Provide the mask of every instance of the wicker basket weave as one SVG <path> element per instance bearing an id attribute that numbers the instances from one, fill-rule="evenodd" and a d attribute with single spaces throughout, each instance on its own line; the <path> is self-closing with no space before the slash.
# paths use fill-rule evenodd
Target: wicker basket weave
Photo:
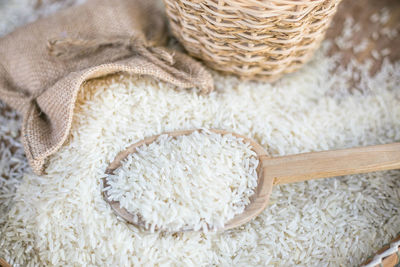
<path id="1" fill-rule="evenodd" d="M 297 69 L 310 58 L 313 52 L 321 42 L 339 3 L 342 0 L 164 0 L 172 31 L 190 54 L 203 60 L 208 66 L 221 71 L 236 74 L 243 78 L 251 79 L 274 80 L 278 78 L 283 74 L 291 72 Z"/>

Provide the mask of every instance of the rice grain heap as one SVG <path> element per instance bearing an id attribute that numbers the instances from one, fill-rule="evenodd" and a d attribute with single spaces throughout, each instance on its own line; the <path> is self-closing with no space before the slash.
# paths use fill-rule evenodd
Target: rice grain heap
<path id="1" fill-rule="evenodd" d="M 241 227 L 222 233 L 204 232 L 171 233 L 159 232 L 151 233 L 118 220 L 102 196 L 102 177 L 109 163 L 128 145 L 150 136 L 180 129 L 205 128 L 225 129 L 252 138 L 265 147 L 271 156 L 285 155 L 304 152 L 388 143 L 400 140 L 400 62 L 392 62 L 382 53 L 382 66 L 373 78 L 368 71 L 374 60 L 362 64 L 352 59 L 346 67 L 342 67 L 340 55 L 327 56 L 326 50 L 320 50 L 312 61 L 299 71 L 283 78 L 275 84 L 256 82 L 241 82 L 234 78 L 215 74 L 217 90 L 208 96 L 200 96 L 196 90 L 182 91 L 145 77 L 127 76 L 113 76 L 87 82 L 81 89 L 70 136 L 63 148 L 52 157 L 43 177 L 27 172 L 21 181 L 21 174 L 26 168 L 21 145 L 17 145 L 18 120 L 13 113 L 0 115 L 0 136 L 9 138 L 13 143 L 6 141 L 2 153 L 3 178 L 0 185 L 0 256 L 15 266 L 308 266 L 357 266 L 400 232 L 400 170 L 379 172 L 311 181 L 274 187 L 268 208 L 254 220 Z M 349 83 L 352 79 L 357 81 L 356 89 Z M 9 163 L 18 163 L 15 168 L 9 168 Z M 325 40 L 324 48 L 332 44 Z"/>
<path id="2" fill-rule="evenodd" d="M 8 212 L 0 215 L 4 223 L 0 228 L 0 256 L 15 265 L 26 266 L 46 265 L 147 266 L 162 264 L 173 266 L 233 266 L 286 266 L 295 265 L 318 266 L 356 265 L 363 261 L 382 245 L 392 239 L 400 230 L 400 171 L 380 172 L 298 183 L 274 187 L 268 208 L 254 220 L 238 228 L 222 233 L 187 232 L 181 233 L 149 232 L 119 220 L 102 197 L 102 178 L 106 168 L 119 152 L 129 145 L 150 136 L 181 129 L 224 129 L 252 138 L 264 147 L 271 156 L 393 142 L 400 139 L 400 64 L 384 61 L 381 71 L 370 79 L 367 68 L 355 64 L 348 68 L 331 73 L 337 59 L 318 53 L 313 61 L 300 71 L 284 78 L 277 84 L 242 82 L 233 77 L 215 76 L 217 90 L 206 97 L 199 94 L 197 90 L 178 90 L 166 84 L 144 77 L 117 75 L 85 83 L 79 95 L 70 137 L 64 145 L 51 159 L 44 175 L 26 174 L 14 197 Z M 364 90 L 348 93 L 346 80 L 354 73 L 353 68 L 359 68 Z"/>
<path id="3" fill-rule="evenodd" d="M 175 232 L 186 230 L 202 231 L 217 230 L 236 215 L 242 213 L 244 209 L 250 202 L 249 198 L 257 185 L 257 171 L 258 161 L 257 156 L 249 144 L 245 143 L 243 139 L 235 137 L 230 134 L 221 135 L 204 129 L 187 135 L 172 137 L 166 134 L 160 135 L 155 141 L 148 145 L 145 144 L 139 147 L 122 162 L 122 166 L 115 170 L 113 175 L 106 176 L 108 186 L 105 190 L 109 200 L 116 201 L 130 213 L 134 215 L 135 222 L 138 222 L 137 214 L 146 223 L 145 227 L 153 232 L 157 229 Z"/>

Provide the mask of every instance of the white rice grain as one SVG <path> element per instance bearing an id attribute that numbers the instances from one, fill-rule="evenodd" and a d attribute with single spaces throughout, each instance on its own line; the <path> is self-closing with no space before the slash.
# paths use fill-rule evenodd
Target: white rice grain
<path id="1" fill-rule="evenodd" d="M 356 65 L 330 73 L 335 59 L 317 54 L 315 60 L 296 73 L 287 76 L 274 85 L 260 82 L 240 82 L 236 78 L 215 75 L 217 90 L 208 96 L 200 96 L 196 90 L 180 90 L 145 77 L 117 76 L 87 82 L 79 97 L 69 140 L 51 159 L 44 176 L 26 175 L 16 194 L 15 202 L 5 217 L 6 223 L 0 231 L 0 256 L 17 265 L 93 265 L 100 266 L 153 265 L 242 266 L 290 266 L 294 265 L 317 266 L 357 265 L 363 261 L 384 243 L 389 241 L 400 229 L 400 180 L 398 171 L 381 172 L 299 183 L 274 187 L 269 207 L 252 222 L 231 231 L 220 233 L 187 232 L 175 234 L 158 232 L 152 233 L 128 224 L 118 219 L 103 199 L 101 178 L 108 164 L 128 145 L 153 135 L 175 130 L 199 128 L 219 128 L 247 136 L 262 144 L 272 156 L 391 142 L 400 140 L 400 74 L 400 64 L 384 60 L 382 69 L 373 78 L 369 77 L 367 66 Z M 354 74 L 354 68 L 359 68 L 361 90 L 348 93 L 346 80 Z M 27 247 L 35 247 L 29 253 Z"/>
<path id="2" fill-rule="evenodd" d="M 384 58 L 381 70 L 372 78 L 368 73 L 370 63 L 362 64 L 353 61 L 332 73 L 332 66 L 338 65 L 340 58 L 326 56 L 320 51 L 309 64 L 296 73 L 288 75 L 275 84 L 256 82 L 240 82 L 234 77 L 215 75 L 217 91 L 208 96 L 199 96 L 196 90 L 180 90 L 145 77 L 115 76 L 88 82 L 80 93 L 70 137 L 61 150 L 51 157 L 46 174 L 42 177 L 27 173 L 20 185 L 21 174 L 26 168 L 21 145 L 12 137 L 17 128 L 18 119 L 12 114 L 0 118 L 0 136 L 12 139 L 1 151 L 2 176 L 10 174 L 14 178 L 0 180 L 0 256 L 15 266 L 250 266 L 356 266 L 400 232 L 400 171 L 380 172 L 327 179 L 274 187 L 268 208 L 253 221 L 243 226 L 224 233 L 150 233 L 119 220 L 101 196 L 102 186 L 100 179 L 109 162 L 125 147 L 148 136 L 174 130 L 194 128 L 219 128 L 239 133 L 255 139 L 273 156 L 305 152 L 393 142 L 400 140 L 400 63 L 391 63 Z M 4 10 L 1 22 L 12 26 L 0 28 L 0 35 L 27 21 Z M 342 47 L 351 47 L 352 30 L 348 29 L 337 41 Z M 349 90 L 348 81 L 359 72 L 358 90 Z M 396 36 L 398 31 L 383 28 L 379 36 Z M 20 161 L 14 168 L 7 164 L 14 156 Z M 17 148 L 16 153 L 6 152 Z M 353 22 L 348 20 L 347 27 Z"/>
<path id="3" fill-rule="evenodd" d="M 115 170 L 113 175 L 109 175 L 106 179 L 109 186 L 106 190 L 109 200 L 118 201 L 122 207 L 132 214 L 140 216 L 148 228 L 178 232 L 182 230 L 218 230 L 237 214 L 242 213 L 248 204 L 257 184 L 257 173 L 258 159 L 250 144 L 246 143 L 241 139 L 228 134 L 222 135 L 204 129 L 190 134 L 173 138 L 165 134 L 160 136 L 151 144 L 138 147 L 135 153 L 131 154 L 123 161 L 122 166 Z"/>

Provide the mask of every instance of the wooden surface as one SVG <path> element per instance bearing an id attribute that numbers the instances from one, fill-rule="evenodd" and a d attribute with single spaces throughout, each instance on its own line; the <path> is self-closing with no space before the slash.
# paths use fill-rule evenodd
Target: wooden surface
<path id="1" fill-rule="evenodd" d="M 273 185 L 292 183 L 319 178 L 323 178 L 378 171 L 396 169 L 400 169 L 400 143 L 389 144 L 354 148 L 338 150 L 327 151 L 306 153 L 266 159 L 263 165 L 266 169 L 267 176 L 274 180 Z"/>
<path id="2" fill-rule="evenodd" d="M 343 0 L 339 7 L 337 14 L 335 16 L 332 24 L 326 35 L 327 39 L 333 40 L 341 33 L 346 17 L 352 17 L 356 23 L 360 25 L 361 29 L 354 34 L 353 38 L 354 44 L 364 39 L 367 39 L 369 43 L 367 51 L 356 53 L 351 49 L 340 50 L 335 44 L 331 50 L 331 53 L 341 52 L 344 55 L 341 63 L 344 67 L 350 60 L 356 60 L 362 64 L 367 59 L 371 59 L 371 52 L 374 50 L 381 51 L 386 48 L 389 48 L 391 52 L 388 57 L 392 62 L 400 60 L 400 37 L 392 39 L 385 36 L 379 36 L 378 40 L 372 37 L 374 32 L 376 32 L 382 28 L 382 26 L 370 20 L 373 14 L 385 8 L 389 9 L 391 17 L 387 23 L 386 27 L 400 30 L 400 0 Z M 374 60 L 373 68 L 371 68 L 371 74 L 376 73 L 379 69 L 382 59 L 378 60 Z M 390 259 L 397 257 L 395 253 L 388 259 L 384 259 L 383 263 L 385 267 L 390 267 L 394 266 L 394 262 L 389 262 Z M 357 81 L 355 81 L 352 87 L 348 88 L 351 90 L 357 87 Z M 10 266 L 5 263 L 0 260 L 0 266 Z M 5 140 L 0 137 L 0 144 L 6 142 Z M 4 113 L 6 109 L 1 109 L 0 113 Z M 42 0 L 38 0 L 39 4 Z"/>
<path id="3" fill-rule="evenodd" d="M 397 253 L 394 253 L 389 256 L 383 258 L 382 261 L 382 267 L 391 267 L 395 266 L 400 263 L 400 256 L 399 258 L 400 252 L 400 246 L 397 251 Z M 390 244 L 395 242 L 400 241 L 400 235 L 399 235 L 388 244 L 384 246 L 379 250 L 376 253 L 376 255 L 379 255 L 386 251 L 386 250 L 390 248 Z M 369 264 L 374 258 L 372 255 L 363 265 Z M 378 267 L 379 267 L 379 265 L 375 266 Z"/>
<path id="4" fill-rule="evenodd" d="M 338 9 L 338 11 L 333 20 L 332 24 L 327 33 L 326 38 L 333 41 L 341 34 L 346 19 L 351 18 L 361 27 L 356 31 L 352 37 L 352 42 L 355 45 L 359 44 L 363 39 L 368 41 L 367 49 L 363 51 L 356 53 L 352 47 L 344 50 L 334 44 L 331 50 L 331 54 L 338 53 L 342 54 L 341 66 L 346 66 L 350 60 L 354 60 L 363 65 L 368 59 L 374 61 L 370 70 L 370 74 L 374 75 L 378 72 L 383 61 L 383 57 L 379 59 L 374 59 L 372 55 L 373 50 L 380 52 L 385 49 L 389 49 L 390 53 L 386 58 L 393 62 L 400 61 L 400 0 L 343 0 Z M 384 25 L 373 21 L 373 15 L 383 11 L 388 11 L 390 18 Z M 382 261 L 384 267 L 392 267 L 396 265 L 397 254 L 394 254 Z M 385 34 L 380 34 L 375 38 L 378 31 L 396 30 L 399 35 L 395 38 L 390 38 Z M 349 87 L 350 91 L 358 89 L 358 81 L 352 81 Z M 382 250 L 376 253 L 381 254 Z M 385 250 L 385 247 L 381 249 Z"/>
<path id="5" fill-rule="evenodd" d="M 10 266 L 4 259 L 0 258 L 0 267 L 10 267 Z"/>
<path id="6" fill-rule="evenodd" d="M 398 254 L 395 253 L 389 256 L 384 259 L 383 259 L 382 263 L 383 267 L 390 267 L 394 266 L 399 263 L 400 263 L 400 262 Z M 400 248 L 399 248 L 397 253 L 400 253 Z"/>
<path id="7" fill-rule="evenodd" d="M 400 168 L 400 143 L 388 144 L 347 149 L 328 151 L 306 153 L 273 158 L 268 157 L 263 147 L 253 140 L 244 136 L 222 130 L 218 130 L 212 129 L 212 131 L 223 135 L 230 134 L 243 139 L 252 146 L 260 161 L 257 171 L 258 179 L 258 184 L 254 194 L 251 198 L 250 203 L 245 209 L 243 213 L 237 215 L 225 225 L 223 230 L 234 228 L 248 222 L 260 214 L 267 206 L 273 185 L 297 182 L 319 178 L 332 177 L 353 174 L 385 170 L 396 169 Z M 157 135 L 146 138 L 132 145 L 123 151 L 119 153 L 106 170 L 105 174 L 111 174 L 122 165 L 122 161 L 129 155 L 136 152 L 137 147 L 154 142 L 161 135 Z M 142 219 L 134 221 L 135 216 L 131 214 L 125 209 L 121 207 L 117 201 L 109 201 L 107 193 L 105 190 L 104 195 L 105 200 L 110 204 L 116 214 L 129 223 L 145 228 L 146 224 Z M 172 137 L 187 135 L 195 131 L 202 131 L 198 129 L 179 131 L 165 133 Z M 103 178 L 104 187 L 109 186 L 105 178 Z M 189 232 L 192 229 L 181 229 Z M 136 216 L 141 218 L 140 213 Z"/>
<path id="8" fill-rule="evenodd" d="M 352 46 L 346 49 L 342 49 L 334 44 L 331 50 L 331 54 L 339 52 L 343 55 L 342 66 L 346 66 L 350 60 L 355 60 L 363 65 L 368 59 L 374 61 L 369 73 L 373 75 L 378 71 L 383 61 L 383 56 L 379 59 L 374 59 L 372 55 L 373 50 L 380 52 L 386 49 L 391 50 L 387 57 L 390 61 L 394 62 L 400 60 L 400 1 L 396 0 L 343 0 L 339 6 L 338 10 L 326 35 L 326 39 L 335 40 L 342 32 L 345 22 L 349 18 L 353 19 L 355 26 L 354 34 L 351 37 Z M 382 14 L 389 13 L 389 18 L 387 22 L 382 23 L 375 21 L 374 14 Z M 358 52 L 354 51 L 354 47 L 364 40 L 368 42 L 366 49 Z M 395 30 L 399 33 L 397 37 L 390 37 L 385 32 Z M 357 81 L 352 85 L 357 87 Z"/>

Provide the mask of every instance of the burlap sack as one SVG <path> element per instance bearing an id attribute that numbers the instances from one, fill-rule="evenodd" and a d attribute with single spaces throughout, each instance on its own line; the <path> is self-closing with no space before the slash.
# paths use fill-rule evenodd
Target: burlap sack
<path id="1" fill-rule="evenodd" d="M 163 13 L 158 9 L 153 1 L 145 0 L 88 0 L 86 4 L 70 8 L 47 18 L 21 28 L 0 40 L 0 98 L 23 114 L 22 137 L 27 157 L 34 172 L 39 174 L 43 173 L 47 158 L 59 149 L 68 136 L 71 125 L 75 102 L 79 88 L 85 80 L 121 71 L 151 76 L 182 88 L 197 87 L 206 93 L 213 89 L 212 79 L 209 73 L 198 63 L 186 55 L 156 47 L 162 45 L 166 34 L 166 30 Z"/>

